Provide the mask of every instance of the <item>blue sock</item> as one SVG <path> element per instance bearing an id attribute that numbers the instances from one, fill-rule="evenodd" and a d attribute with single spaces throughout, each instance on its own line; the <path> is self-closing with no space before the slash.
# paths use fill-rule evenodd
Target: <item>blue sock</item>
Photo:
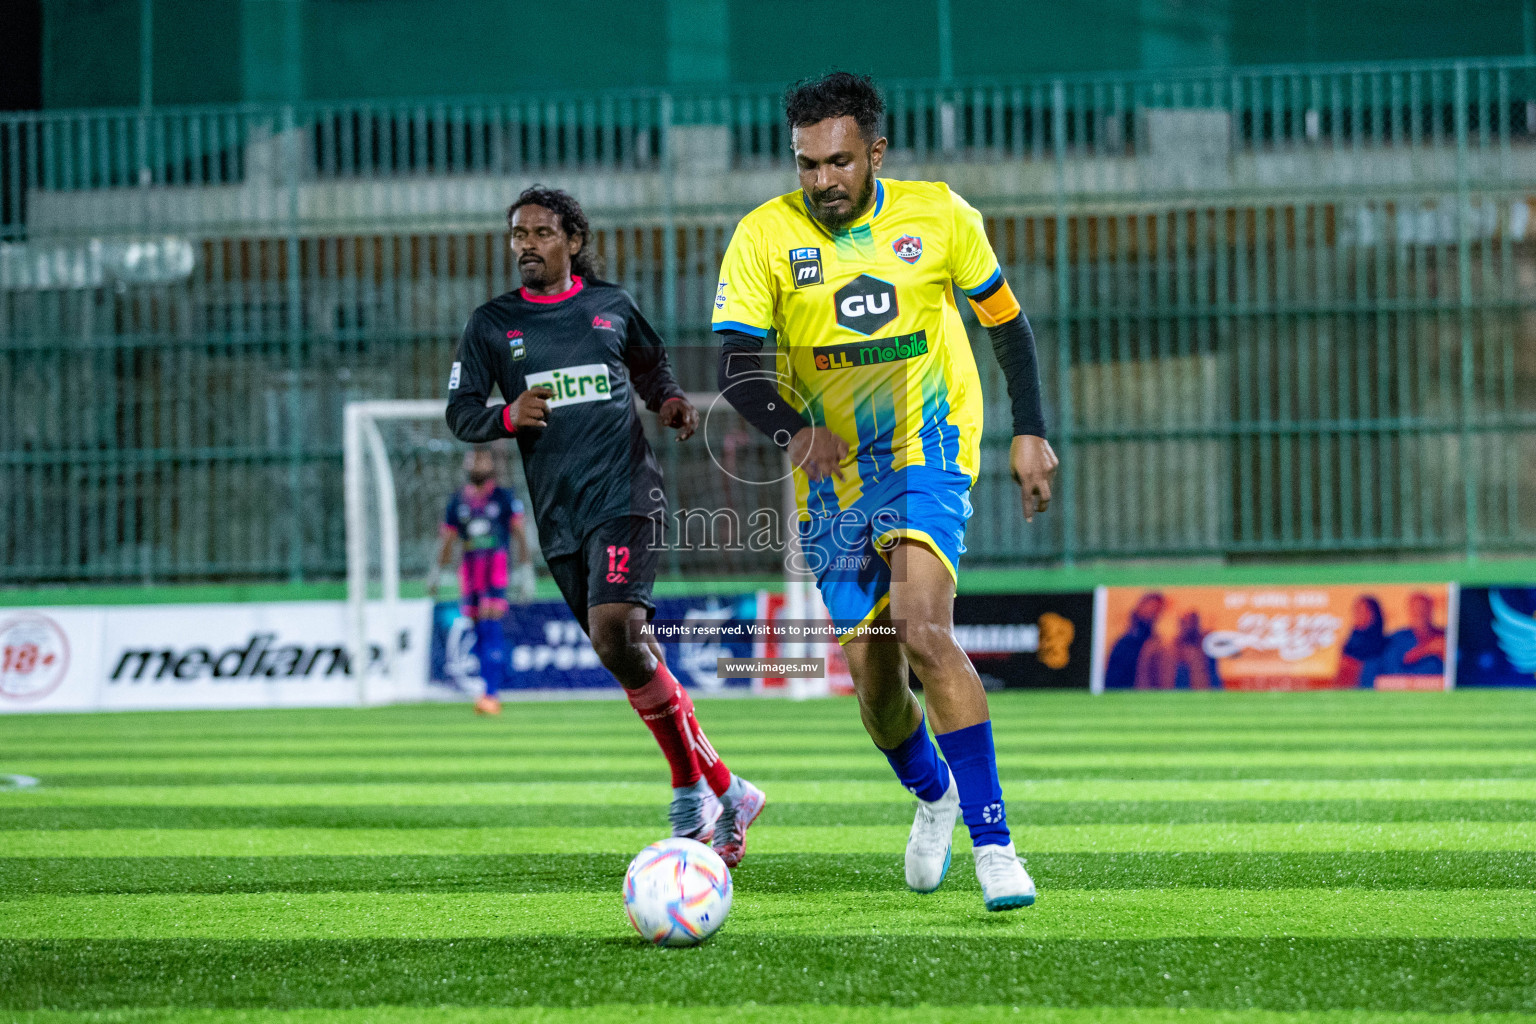
<path id="1" fill-rule="evenodd" d="M 930 802 L 939 799 L 948 789 L 950 774 L 929 737 L 924 716 L 913 733 L 896 748 L 888 750 L 881 748 L 901 783 L 918 798 Z"/>
<path id="2" fill-rule="evenodd" d="M 991 845 L 1006 845 L 1011 841 L 999 780 L 990 720 L 976 725 L 937 735 L 936 739 L 955 777 L 960 796 L 962 815 L 971 835 L 974 846 Z"/>
<path id="3" fill-rule="evenodd" d="M 499 619 L 477 621 L 475 629 L 477 638 L 475 648 L 487 696 L 496 696 L 504 681 L 505 675 L 506 651 L 505 634 Z"/>

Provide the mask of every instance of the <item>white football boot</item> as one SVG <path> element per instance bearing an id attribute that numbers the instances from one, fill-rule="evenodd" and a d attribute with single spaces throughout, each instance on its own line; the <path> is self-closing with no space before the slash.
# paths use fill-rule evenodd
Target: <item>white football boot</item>
<path id="1" fill-rule="evenodd" d="M 1011 841 L 1007 846 L 987 845 L 974 847 L 976 873 L 982 889 L 987 911 L 1003 911 L 1031 905 L 1035 900 L 1036 892 L 1034 883 L 1017 856 L 1014 845 Z"/>
<path id="2" fill-rule="evenodd" d="M 956 820 L 960 812 L 960 799 L 956 783 L 952 775 L 948 788 L 938 800 L 930 802 L 920 800 L 905 851 L 905 873 L 908 886 L 917 893 L 935 892 L 944 880 L 951 863 L 953 834 Z"/>
<path id="3" fill-rule="evenodd" d="M 711 843 L 715 833 L 716 823 L 721 813 L 721 804 L 702 777 L 693 786 L 675 788 L 668 814 L 673 836 L 691 839 L 707 845 Z"/>
<path id="4" fill-rule="evenodd" d="M 712 847 L 729 868 L 735 869 L 744 857 L 746 831 L 761 813 L 766 803 L 766 796 L 760 789 L 739 776 L 733 775 L 731 785 L 719 800 L 721 812 L 716 822 Z"/>

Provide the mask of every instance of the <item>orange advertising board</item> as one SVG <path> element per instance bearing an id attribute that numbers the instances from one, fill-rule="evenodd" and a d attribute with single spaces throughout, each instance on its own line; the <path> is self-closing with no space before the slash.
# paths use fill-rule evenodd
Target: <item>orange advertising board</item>
<path id="1" fill-rule="evenodd" d="M 1386 689 L 1446 689 L 1446 666 L 1454 663 L 1451 587 L 1447 584 L 1339 586 L 1100 588 L 1097 594 L 1093 689 L 1174 689 L 1291 690 L 1372 688 Z"/>

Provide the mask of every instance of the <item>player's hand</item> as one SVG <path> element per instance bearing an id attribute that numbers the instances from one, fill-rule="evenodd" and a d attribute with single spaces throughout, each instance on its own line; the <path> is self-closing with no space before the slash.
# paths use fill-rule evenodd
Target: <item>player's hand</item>
<path id="1" fill-rule="evenodd" d="M 429 599 L 436 602 L 440 588 L 440 573 L 433 573 L 429 578 L 426 584 L 426 594 Z"/>
<path id="2" fill-rule="evenodd" d="M 663 403 L 658 413 L 662 426 L 678 430 L 676 441 L 685 441 L 695 433 L 699 422 L 698 410 L 684 397 L 673 397 Z"/>
<path id="3" fill-rule="evenodd" d="M 512 404 L 512 421 L 517 429 L 547 426 L 549 411 L 548 399 L 554 397 L 554 391 L 542 385 L 521 393 Z"/>
<path id="4" fill-rule="evenodd" d="M 803 469 L 811 481 L 818 481 L 829 476 L 839 481 L 843 479 L 841 465 L 849 451 L 849 445 L 841 436 L 824 427 L 807 426 L 798 431 L 791 440 L 788 449 L 792 464 Z"/>
<path id="5" fill-rule="evenodd" d="M 1018 435 L 1013 437 L 1010 452 L 1011 477 L 1020 485 L 1025 522 L 1032 522 L 1034 514 L 1046 512 L 1052 497 L 1052 485 L 1059 461 L 1048 441 L 1044 438 L 1030 435 Z"/>

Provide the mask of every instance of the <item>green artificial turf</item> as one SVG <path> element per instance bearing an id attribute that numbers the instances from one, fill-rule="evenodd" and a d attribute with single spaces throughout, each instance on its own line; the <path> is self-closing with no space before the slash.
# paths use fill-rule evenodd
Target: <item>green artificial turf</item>
<path id="1" fill-rule="evenodd" d="M 726 761 L 767 790 L 770 806 L 753 830 L 727 926 L 701 949 L 653 950 L 628 929 L 617 892 L 627 858 L 665 831 L 666 772 L 649 736 L 622 702 L 509 705 L 500 720 L 473 719 L 463 707 L 0 718 L 0 773 L 36 776 L 38 787 L 0 790 L 0 1022 L 399 1024 L 406 1022 L 809 1021 L 855 1024 L 1023 1020 L 1071 1024 L 1455 1024 L 1536 1018 L 1536 699 L 1517 691 L 1449 694 L 993 694 L 995 729 L 1014 836 L 1041 890 L 1036 906 L 1004 915 L 983 912 L 963 828 L 947 885 L 926 898 L 905 891 L 900 858 L 912 805 L 861 731 L 853 702 L 699 701 L 700 716 Z"/>

